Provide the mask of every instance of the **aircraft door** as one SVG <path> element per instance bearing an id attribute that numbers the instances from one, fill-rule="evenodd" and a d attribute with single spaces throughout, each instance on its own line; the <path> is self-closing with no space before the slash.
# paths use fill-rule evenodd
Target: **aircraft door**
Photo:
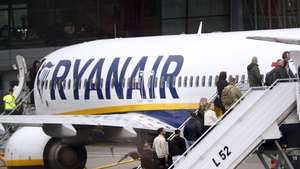
<path id="1" fill-rule="evenodd" d="M 300 68 L 300 51 L 289 51 L 290 56 L 292 60 L 292 63 L 297 73 L 297 78 L 299 78 Z M 300 121 L 300 83 L 298 79 L 296 89 L 297 107 L 297 110 L 298 118 Z"/>

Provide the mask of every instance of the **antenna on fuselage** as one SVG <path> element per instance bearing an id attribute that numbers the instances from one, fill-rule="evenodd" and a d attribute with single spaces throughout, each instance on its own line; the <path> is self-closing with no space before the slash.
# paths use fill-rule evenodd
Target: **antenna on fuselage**
<path id="1" fill-rule="evenodd" d="M 201 20 L 200 22 L 197 34 L 202 34 L 202 24 L 203 22 Z"/>

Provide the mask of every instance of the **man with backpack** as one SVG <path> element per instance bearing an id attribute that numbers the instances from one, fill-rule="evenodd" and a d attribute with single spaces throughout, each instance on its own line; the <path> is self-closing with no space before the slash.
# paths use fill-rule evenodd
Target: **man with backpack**
<path id="1" fill-rule="evenodd" d="M 235 85 L 236 83 L 234 78 L 232 76 L 229 80 L 229 85 L 227 86 L 223 89 L 221 99 L 223 103 L 226 110 L 227 111 L 242 95 L 240 89 L 236 86 Z"/>
<path id="2" fill-rule="evenodd" d="M 184 128 L 183 134 L 187 141 L 189 146 L 190 146 L 201 136 L 202 132 L 202 131 L 204 124 L 200 122 L 200 121 L 197 117 L 196 112 L 195 114 L 194 112 L 190 114 L 190 118 Z"/>
<path id="3" fill-rule="evenodd" d="M 276 67 L 272 70 L 266 74 L 266 77 L 265 82 L 267 86 L 269 86 L 273 84 L 277 79 L 288 79 L 289 77 L 288 73 L 285 67 L 284 66 L 284 61 L 282 59 L 278 59 L 277 62 Z"/>

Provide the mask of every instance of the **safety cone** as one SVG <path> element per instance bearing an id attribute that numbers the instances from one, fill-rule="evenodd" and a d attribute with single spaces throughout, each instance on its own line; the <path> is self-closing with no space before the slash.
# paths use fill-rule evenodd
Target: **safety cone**
<path id="1" fill-rule="evenodd" d="M 271 159 L 271 164 L 270 169 L 276 169 L 276 163 L 277 161 L 273 159 L 272 161 Z"/>

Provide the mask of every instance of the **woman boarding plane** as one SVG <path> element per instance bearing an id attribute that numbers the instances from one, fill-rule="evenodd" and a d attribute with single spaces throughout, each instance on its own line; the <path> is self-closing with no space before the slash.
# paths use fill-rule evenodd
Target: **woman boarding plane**
<path id="1" fill-rule="evenodd" d="M 244 81 L 248 63 L 252 56 L 258 56 L 260 60 L 260 68 L 262 73 L 269 71 L 271 63 L 281 56 L 283 52 L 291 50 L 300 50 L 299 46 L 260 41 L 246 38 L 248 37 L 261 36 L 290 38 L 300 36 L 300 29 L 289 29 L 285 30 L 275 30 L 223 33 L 213 33 L 197 35 L 184 35 L 100 40 L 74 45 L 60 49 L 46 56 L 37 74 L 34 90 L 36 109 L 36 115 L 30 116 L 9 116 L 0 118 L 0 123 L 16 123 L 26 126 L 35 126 L 22 128 L 12 135 L 7 144 L 5 154 L 7 164 L 9 168 L 83 169 L 86 161 L 86 152 L 85 145 L 102 142 L 106 140 L 120 140 L 137 137 L 141 132 L 151 132 L 162 126 L 170 131 L 179 126 L 190 112 L 197 108 L 199 97 L 211 97 L 216 91 L 215 83 L 218 79 L 217 75 L 222 70 L 226 70 L 228 76 L 233 76 L 240 81 Z M 28 145 L 34 141 L 36 147 L 21 146 Z M 65 154 L 71 154 L 71 158 Z"/>

